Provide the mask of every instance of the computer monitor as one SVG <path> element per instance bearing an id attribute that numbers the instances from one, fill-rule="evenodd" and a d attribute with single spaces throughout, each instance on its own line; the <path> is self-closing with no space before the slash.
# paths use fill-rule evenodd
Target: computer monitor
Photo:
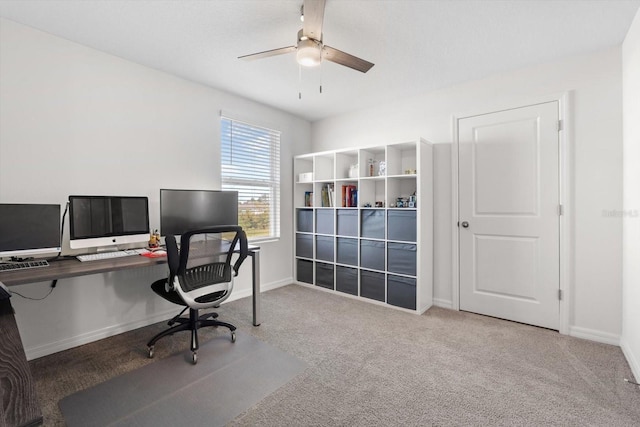
<path id="1" fill-rule="evenodd" d="M 60 205 L 52 204 L 0 204 L 0 257 L 21 257 L 27 255 L 34 255 L 61 252 L 60 213 Z"/>
<path id="2" fill-rule="evenodd" d="M 69 196 L 70 248 L 75 249 L 111 246 L 136 243 L 148 242 L 150 230 L 149 221 L 148 197 L 116 196 L 76 196 Z"/>
<path id="3" fill-rule="evenodd" d="M 238 225 L 238 191 L 189 190 L 160 189 L 160 214 L 161 232 L 162 236 L 173 235 L 180 235 L 190 230 L 222 225 Z"/>

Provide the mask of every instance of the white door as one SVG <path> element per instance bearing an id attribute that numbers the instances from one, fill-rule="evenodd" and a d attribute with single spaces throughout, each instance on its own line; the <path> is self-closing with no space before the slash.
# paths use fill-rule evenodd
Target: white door
<path id="1" fill-rule="evenodd" d="M 541 104 L 461 119 L 458 123 L 459 141 L 459 213 L 460 309 L 519 322 L 559 330 L 559 159 L 558 102 L 550 102 Z"/>

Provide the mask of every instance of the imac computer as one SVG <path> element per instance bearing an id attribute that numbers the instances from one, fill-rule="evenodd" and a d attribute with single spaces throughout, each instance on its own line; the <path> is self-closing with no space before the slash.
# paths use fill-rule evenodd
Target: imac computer
<path id="1" fill-rule="evenodd" d="M 19 257 L 58 252 L 61 252 L 60 213 L 60 205 L 52 204 L 4 204 L 0 205 L 0 257 Z"/>
<path id="2" fill-rule="evenodd" d="M 149 222 L 148 197 L 114 196 L 69 196 L 70 247 L 73 249 L 111 247 L 106 250 L 114 249 L 117 245 L 148 242 L 150 229 Z"/>
<path id="3" fill-rule="evenodd" d="M 160 212 L 161 232 L 162 236 L 173 235 L 180 235 L 190 230 L 222 225 L 238 225 L 238 191 L 190 190 L 160 189 Z"/>

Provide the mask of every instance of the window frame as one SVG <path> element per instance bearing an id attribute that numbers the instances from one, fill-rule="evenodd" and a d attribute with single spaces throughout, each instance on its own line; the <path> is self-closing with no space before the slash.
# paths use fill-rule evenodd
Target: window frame
<path id="1" fill-rule="evenodd" d="M 220 153 L 221 175 L 221 190 L 239 191 L 238 208 L 239 217 L 243 211 L 243 192 L 242 188 L 253 188 L 266 190 L 258 193 L 267 195 L 269 202 L 269 218 L 268 235 L 252 236 L 250 231 L 255 230 L 244 226 L 249 241 L 255 242 L 278 241 L 281 236 L 281 211 L 280 207 L 281 187 L 281 131 L 269 127 L 238 119 L 226 114 L 220 113 Z M 268 150 L 270 163 L 268 179 L 257 177 L 248 177 L 228 176 L 225 172 L 225 166 L 233 167 L 233 162 L 225 163 L 225 150 L 228 145 L 231 150 L 234 146 L 233 136 L 235 126 L 237 126 L 250 132 L 239 132 L 245 140 L 247 134 L 264 132 L 269 142 L 252 140 L 253 145 L 257 143 Z M 242 146 L 246 141 L 236 143 Z M 246 161 L 247 156 L 241 158 Z"/>

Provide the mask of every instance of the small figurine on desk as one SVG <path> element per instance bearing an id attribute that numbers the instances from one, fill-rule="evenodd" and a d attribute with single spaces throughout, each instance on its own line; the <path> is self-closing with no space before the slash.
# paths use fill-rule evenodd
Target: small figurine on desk
<path id="1" fill-rule="evenodd" d="M 158 248 L 160 245 L 160 241 L 161 237 L 157 229 L 155 231 L 150 234 L 149 244 L 149 248 L 154 249 L 154 248 Z"/>

